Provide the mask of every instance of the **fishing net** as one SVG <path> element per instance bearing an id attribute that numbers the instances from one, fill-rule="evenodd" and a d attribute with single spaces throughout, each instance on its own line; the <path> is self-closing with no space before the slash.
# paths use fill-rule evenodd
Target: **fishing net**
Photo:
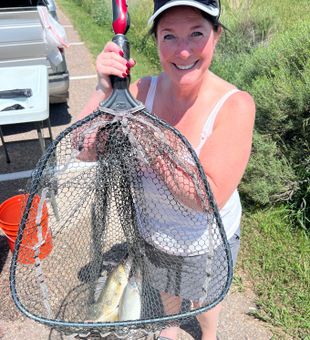
<path id="1" fill-rule="evenodd" d="M 111 332 L 120 336 L 138 331 L 153 332 L 169 325 L 180 325 L 219 303 L 228 291 L 232 277 L 231 255 L 219 214 L 204 172 L 192 147 L 181 133 L 145 110 L 144 106 L 133 99 L 128 91 L 128 80 L 114 78 L 113 83 L 113 94 L 97 111 L 69 127 L 57 137 L 39 161 L 33 173 L 25 199 L 23 213 L 12 261 L 10 282 L 13 299 L 18 308 L 30 318 L 66 333 Z M 127 51 L 126 41 L 122 48 Z"/>
<path id="2" fill-rule="evenodd" d="M 204 173 L 192 148 L 180 133 L 149 113 L 142 107 L 124 111 L 102 108 L 61 133 L 42 158 L 33 173 L 29 193 L 11 268 L 13 293 L 17 304 L 27 314 L 38 321 L 78 332 L 84 329 L 125 327 L 155 329 L 167 324 L 180 322 L 210 308 L 222 300 L 229 287 L 231 279 L 230 252 L 215 204 Z M 126 314 L 133 320 L 127 320 L 118 313 L 127 282 L 137 291 L 139 296 L 129 308 Z M 105 295 L 106 299 L 119 298 L 115 303 L 115 310 L 108 310 L 109 304 L 99 299 L 112 276 L 115 281 L 116 288 Z M 32 232 L 36 237 L 28 237 Z M 124 272 L 124 278 L 118 274 Z"/>

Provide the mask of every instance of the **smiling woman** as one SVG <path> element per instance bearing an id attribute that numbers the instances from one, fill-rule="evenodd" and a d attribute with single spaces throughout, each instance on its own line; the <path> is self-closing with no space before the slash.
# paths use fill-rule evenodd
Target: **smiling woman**
<path id="1" fill-rule="evenodd" d="M 251 96 L 216 75 L 209 70 L 217 43 L 221 37 L 222 27 L 219 21 L 220 5 L 217 0 L 178 0 L 162 1 L 154 0 L 154 13 L 149 20 L 156 42 L 163 72 L 157 77 L 148 76 L 140 79 L 130 86 L 131 93 L 140 101 L 144 103 L 148 111 L 152 112 L 182 133 L 192 145 L 202 165 L 218 205 L 235 264 L 239 248 L 241 209 L 241 205 L 237 189 L 250 155 L 255 113 L 255 105 Z M 98 85 L 92 96 L 81 113 L 80 118 L 84 117 L 98 107 L 99 102 L 108 97 L 112 91 L 110 75 L 126 78 L 135 63 L 134 59 L 126 60 L 120 47 L 109 41 L 97 58 Z M 203 333 L 202 339 L 216 339 L 217 323 L 221 304 L 198 317 Z M 180 175 L 176 177 L 181 179 L 183 183 L 177 183 L 175 178 L 171 192 L 181 198 L 187 205 L 199 211 L 194 195 L 186 190 L 186 182 L 191 180 Z M 154 248 L 164 251 L 164 245 L 173 233 L 173 225 L 163 225 L 160 220 L 152 222 L 149 228 L 155 228 L 157 233 L 162 234 L 162 244 L 152 244 Z M 146 184 L 143 188 L 145 197 L 153 204 L 165 211 L 165 207 L 160 198 L 155 199 L 150 188 Z M 191 225 L 181 218 L 176 218 L 181 227 L 188 228 L 188 237 L 198 239 L 195 235 L 196 226 Z M 176 339 L 178 330 L 175 326 L 162 330 L 161 338 Z M 168 302 L 178 298 L 165 291 L 161 295 L 164 308 L 168 310 Z M 164 166 L 158 172 L 164 180 L 173 177 Z M 194 256 L 189 249 L 184 249 L 184 261 L 193 261 Z M 192 304 L 197 307 L 198 301 L 193 297 Z M 154 267 L 154 276 L 161 270 Z M 179 310 L 169 310 L 168 313 L 177 313 Z M 205 258 L 201 256 L 201 266 Z M 175 172 L 182 172 L 176 168 Z M 204 249 L 206 255 L 208 250 Z"/>
<path id="2" fill-rule="evenodd" d="M 172 82 L 176 82 L 185 85 L 188 81 L 197 91 L 198 89 L 196 81 L 202 82 L 206 71 L 210 66 L 213 55 L 214 48 L 220 36 L 221 29 L 215 32 L 211 23 L 202 16 L 200 10 L 193 8 L 173 7 L 162 14 L 160 20 L 157 25 L 156 34 L 156 40 L 159 51 L 160 62 L 165 72 L 169 75 Z"/>

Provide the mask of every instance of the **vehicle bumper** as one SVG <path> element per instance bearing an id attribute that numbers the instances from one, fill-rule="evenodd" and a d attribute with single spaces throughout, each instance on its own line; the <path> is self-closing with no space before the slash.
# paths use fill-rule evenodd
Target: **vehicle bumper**
<path id="1" fill-rule="evenodd" d="M 62 74 L 57 74 L 49 75 L 49 91 L 50 103 L 58 103 L 65 102 L 67 99 L 69 95 L 69 75 L 68 73 L 64 73 Z"/>

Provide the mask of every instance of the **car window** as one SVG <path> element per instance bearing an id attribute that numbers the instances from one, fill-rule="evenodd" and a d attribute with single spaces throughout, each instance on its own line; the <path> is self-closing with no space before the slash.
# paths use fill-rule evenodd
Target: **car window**
<path id="1" fill-rule="evenodd" d="M 31 7 L 39 5 L 47 5 L 47 1 L 45 0 L 1 0 L 0 4 L 0 8 L 6 8 L 11 7 L 9 8 L 16 7 Z"/>

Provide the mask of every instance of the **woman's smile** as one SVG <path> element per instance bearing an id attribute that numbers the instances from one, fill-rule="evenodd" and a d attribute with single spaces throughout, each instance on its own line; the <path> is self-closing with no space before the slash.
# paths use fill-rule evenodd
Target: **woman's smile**
<path id="1" fill-rule="evenodd" d="M 184 65 L 177 64 L 175 63 L 171 63 L 179 70 L 185 71 L 193 69 L 197 64 L 199 60 L 194 61 L 196 62 L 190 64 Z"/>

